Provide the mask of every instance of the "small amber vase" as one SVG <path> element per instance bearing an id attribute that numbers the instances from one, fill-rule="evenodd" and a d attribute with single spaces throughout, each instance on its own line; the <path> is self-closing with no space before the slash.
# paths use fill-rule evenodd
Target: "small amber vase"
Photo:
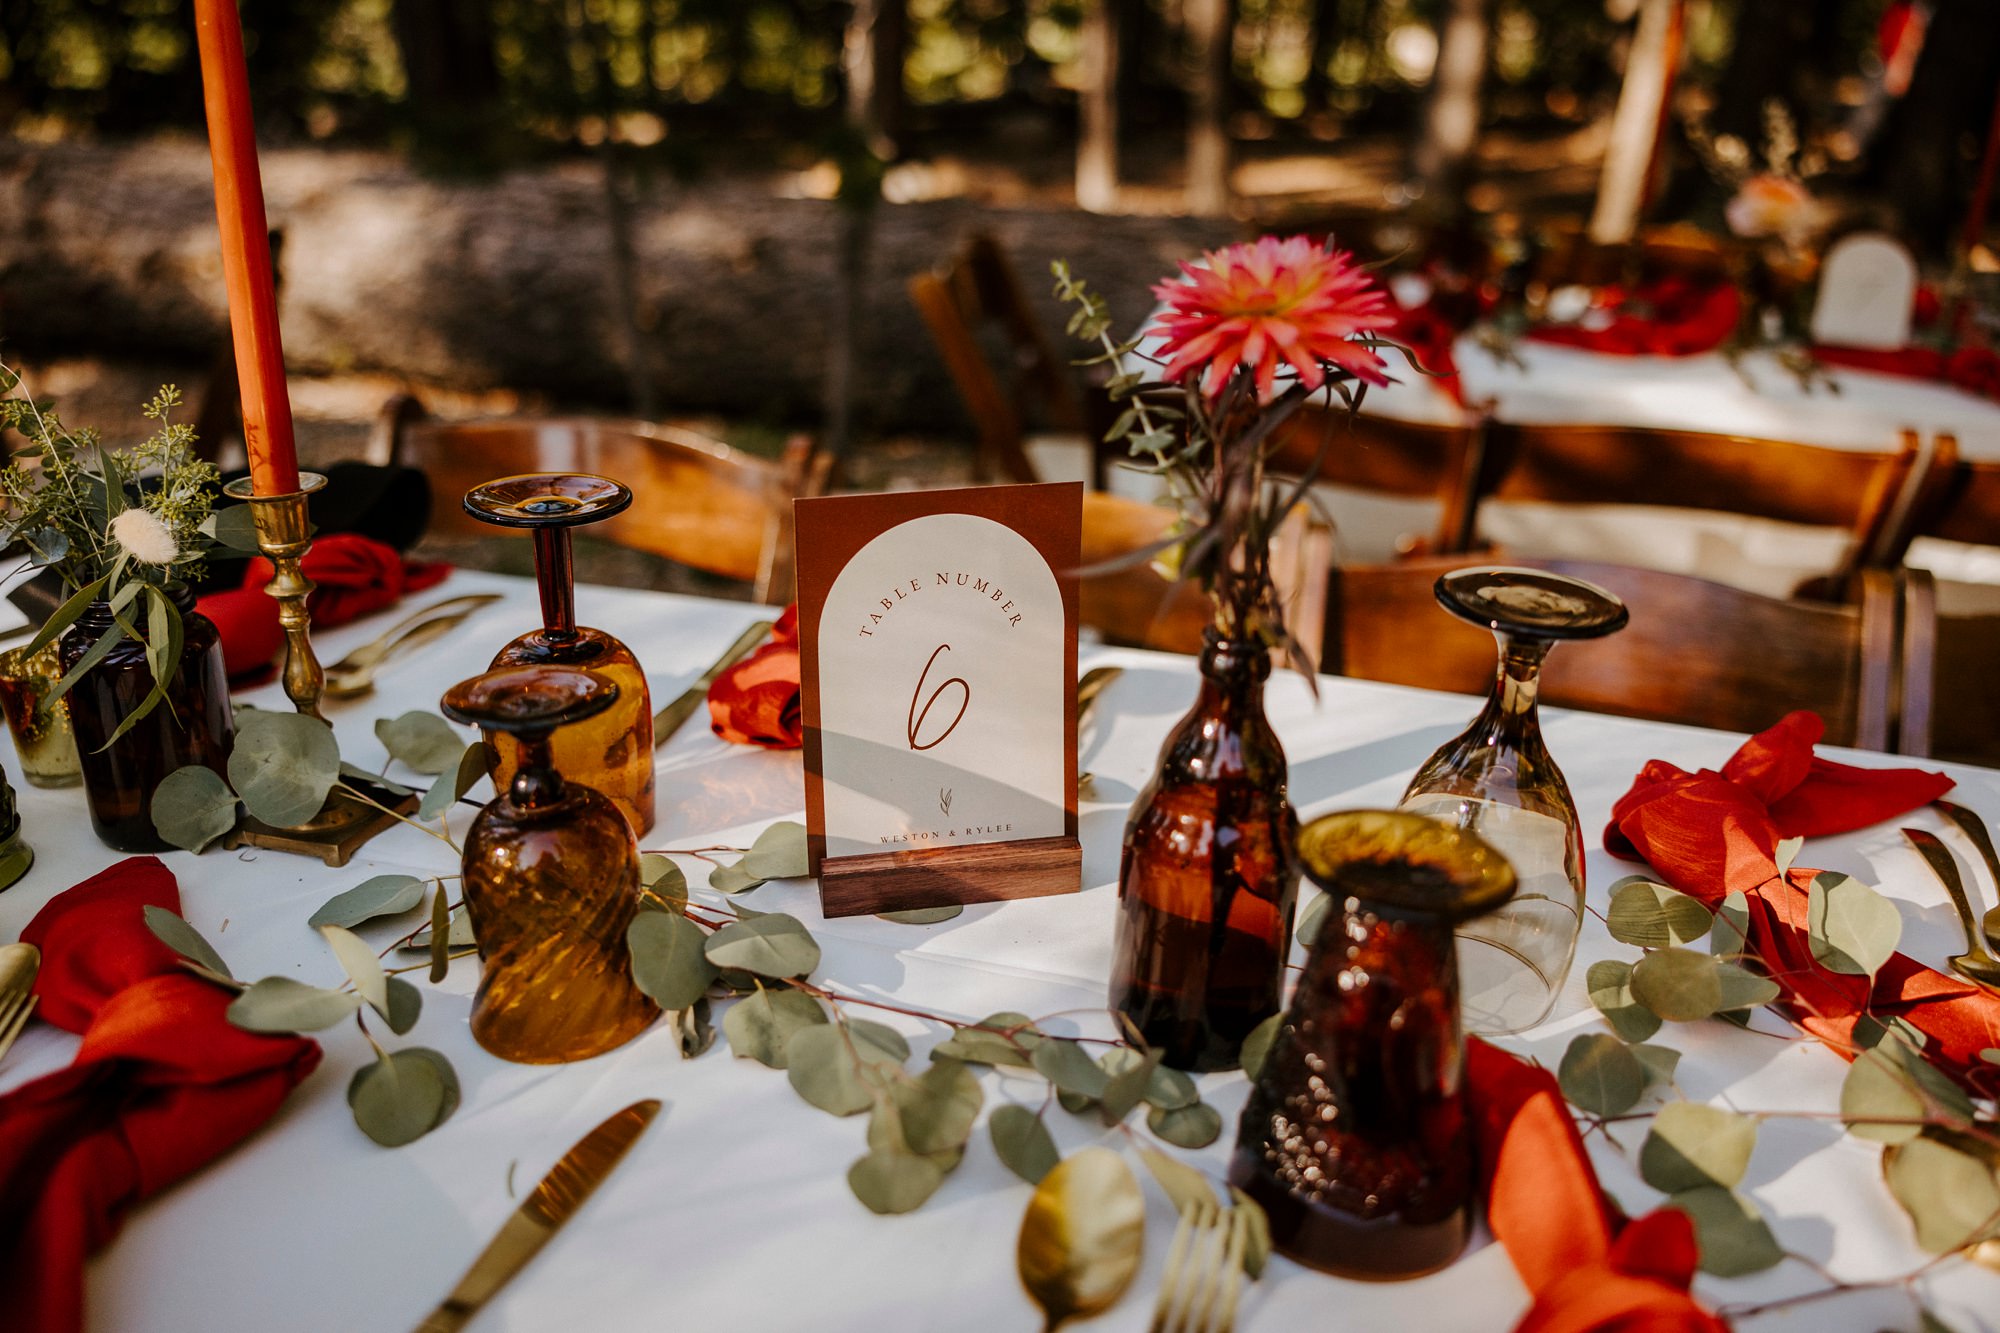
<path id="1" fill-rule="evenodd" d="M 224 776 L 234 737 L 234 724 L 218 631 L 208 619 L 194 610 L 191 592 L 183 587 L 168 590 L 182 620 L 184 646 L 162 702 L 114 742 L 111 735 L 150 695 L 155 685 L 144 644 L 125 635 L 65 694 L 93 828 L 102 841 L 116 850 L 135 853 L 172 850 L 155 828 L 151 813 L 152 795 L 166 775 L 186 765 L 203 765 Z M 110 604 L 99 600 L 87 606 L 59 641 L 62 670 L 69 673 L 115 624 Z"/>
<path id="2" fill-rule="evenodd" d="M 4 771 L 0 769 L 0 891 L 10 887 L 31 869 L 34 859 L 34 851 L 22 835 L 22 825 L 13 788 Z"/>
<path id="3" fill-rule="evenodd" d="M 1286 756 L 1264 713 L 1263 691 L 1271 670 L 1270 653 L 1259 644 L 1227 641 L 1210 629 L 1200 661 L 1201 686 L 1196 702 L 1166 740 L 1156 774 L 1135 802 L 1124 837 L 1110 1001 L 1175 1068 L 1205 1071 L 1237 1067 L 1242 1040 L 1261 1022 L 1278 1011 L 1299 875 L 1294 843 L 1299 821 L 1287 798 Z"/>
<path id="4" fill-rule="evenodd" d="M 442 699 L 447 716 L 508 737 L 518 748 L 519 761 L 506 788 L 476 816 L 463 844 L 463 895 L 483 965 L 471 1020 L 472 1033 L 485 1049 L 505 1059 L 525 1063 L 557 1063 L 589 1058 L 624 1044 L 654 1021 L 660 1010 L 634 983 L 626 934 L 639 904 L 638 849 L 628 820 L 607 798 L 584 784 L 565 778 L 553 763 L 551 734 L 602 715 L 618 701 L 618 686 L 596 673 L 561 667 L 517 667 L 497 670 L 454 686 Z"/>
<path id="5" fill-rule="evenodd" d="M 1499 567 L 1458 570 L 1439 577 L 1434 593 L 1445 610 L 1495 633 L 1499 662 L 1487 705 L 1467 730 L 1437 751 L 1415 774 L 1399 807 L 1475 832 L 1509 857 L 1519 888 L 1505 907 L 1468 922 L 1459 932 L 1463 1014 L 1468 1031 L 1491 1035 L 1526 1031 L 1548 1017 L 1570 968 L 1580 931 L 1585 889 L 1585 858 L 1580 820 L 1565 779 L 1544 745 L 1537 705 L 1541 669 L 1551 647 L 1560 640 L 1598 638 L 1623 628 L 1630 614 L 1618 597 L 1593 584 L 1545 571 Z"/>
<path id="6" fill-rule="evenodd" d="M 613 517 L 631 505 L 633 493 L 620 483 L 590 474 L 522 474 L 487 482 L 464 495 L 465 511 L 488 524 L 532 530 L 544 626 L 512 641 L 493 658 L 492 667 L 558 665 L 595 671 L 617 687 L 616 703 L 588 719 L 559 729 L 553 740 L 554 764 L 568 779 L 585 784 L 611 799 L 640 837 L 652 829 L 655 819 L 653 720 L 648 684 L 636 658 L 622 642 L 601 630 L 578 625 L 575 620 L 571 528 Z M 497 789 L 506 790 L 519 766 L 518 747 L 505 735 L 489 730 L 484 734 L 496 757 L 492 775 Z"/>
<path id="7" fill-rule="evenodd" d="M 1355 811 L 1316 818 L 1299 836 L 1308 875 L 1333 898 L 1331 909 L 1309 953 L 1302 978 L 1245 1106 L 1230 1169 L 1230 1181 L 1264 1206 L 1275 1248 L 1305 1265 L 1345 1277 L 1383 1280 L 1413 1277 L 1442 1268 L 1460 1253 L 1470 1233 L 1477 1181 L 1465 1093 L 1453 923 L 1503 903 L 1515 884 L 1506 860 L 1474 835 L 1404 812 Z"/>

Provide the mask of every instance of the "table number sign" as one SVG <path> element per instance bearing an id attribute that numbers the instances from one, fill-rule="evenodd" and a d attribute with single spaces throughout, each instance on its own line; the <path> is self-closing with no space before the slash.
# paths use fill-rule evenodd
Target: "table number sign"
<path id="1" fill-rule="evenodd" d="M 1076 803 L 1077 565 L 1080 559 L 1081 485 L 1056 483 L 808 499 L 796 501 L 801 669 L 809 849 L 828 917 L 1073 892 L 1082 886 Z"/>

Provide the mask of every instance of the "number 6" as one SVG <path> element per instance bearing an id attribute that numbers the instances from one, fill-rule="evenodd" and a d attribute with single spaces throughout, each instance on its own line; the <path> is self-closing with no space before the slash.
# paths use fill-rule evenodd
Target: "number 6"
<path id="1" fill-rule="evenodd" d="M 970 687 L 964 679 L 956 676 L 945 679 L 933 690 L 920 711 L 917 707 L 918 697 L 922 694 L 929 671 L 939 655 L 950 650 L 950 644 L 941 644 L 932 654 L 919 678 L 911 699 L 907 728 L 908 745 L 914 752 L 933 748 L 947 738 L 963 718 L 970 701 Z M 946 689 L 954 684 L 962 690 L 962 697 L 958 712 L 940 734 L 928 742 L 919 743 L 918 734 L 932 708 Z"/>

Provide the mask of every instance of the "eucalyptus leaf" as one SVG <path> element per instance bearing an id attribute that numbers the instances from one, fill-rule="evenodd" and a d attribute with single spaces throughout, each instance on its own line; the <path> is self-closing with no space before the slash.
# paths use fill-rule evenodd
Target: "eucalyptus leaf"
<path id="1" fill-rule="evenodd" d="M 874 914 L 880 919 L 898 924 L 913 925 L 925 925 L 936 924 L 953 919 L 962 914 L 964 909 L 962 905 L 953 904 L 943 906 Z"/>
<path id="2" fill-rule="evenodd" d="M 1316 940 L 1330 908 L 1331 897 L 1322 891 L 1299 911 L 1295 928 L 1294 938 L 1297 943 L 1309 949 Z"/>
<path id="3" fill-rule="evenodd" d="M 1915 1226 L 1917 1243 L 1926 1251 L 1937 1255 L 2000 1236 L 2000 1177 L 1990 1163 L 1927 1135 L 1891 1147 L 1884 1155 L 1883 1170 L 1888 1186 Z"/>
<path id="4" fill-rule="evenodd" d="M 430 956 L 428 978 L 432 984 L 437 984 L 447 977 L 451 959 L 452 935 L 456 925 L 451 920 L 444 886 L 441 881 L 433 894 L 429 947 Z M 461 914 L 466 916 L 469 928 L 469 914 Z"/>
<path id="5" fill-rule="evenodd" d="M 23 651 L 23 657 L 33 657 L 63 634 L 92 602 L 98 599 L 108 580 L 104 576 L 80 587 L 65 600 L 45 622 Z"/>
<path id="6" fill-rule="evenodd" d="M 687 898 L 687 883 L 685 874 L 670 857 L 654 853 L 645 853 L 640 858 L 640 883 L 654 895 L 678 906 L 684 906 Z"/>
<path id="7" fill-rule="evenodd" d="M 1048 1331 L 1073 1318 L 1085 1318 L 1109 1308 L 1126 1290 L 1141 1265 L 1144 1239 L 1144 1200 L 1137 1181 L 1119 1154 L 1102 1147 L 1085 1147 L 1056 1165 L 1039 1183 L 1024 1216 L 1017 1243 L 1017 1266 L 1022 1282 L 1043 1311 Z"/>
<path id="8" fill-rule="evenodd" d="M 826 1013 L 817 998 L 789 988 L 759 988 L 751 994 L 735 1002 L 724 1013 L 722 1027 L 736 1056 L 753 1059 L 772 1068 L 785 1068 L 786 1048 L 792 1034 L 804 1027 L 827 1024 Z"/>
<path id="9" fill-rule="evenodd" d="M 1147 1118 L 1148 1129 L 1159 1138 L 1176 1146 L 1189 1149 L 1203 1148 L 1214 1142 L 1221 1132 L 1224 1123 L 1218 1111 L 1205 1103 L 1198 1103 L 1171 1110 L 1151 1109 Z"/>
<path id="10" fill-rule="evenodd" d="M 150 813 L 156 833 L 171 845 L 199 853 L 236 826 L 239 801 L 222 777 L 204 765 L 187 765 L 168 774 L 154 790 Z"/>
<path id="11" fill-rule="evenodd" d="M 233 979 L 228 967 L 211 945 L 180 916 L 164 908 L 149 904 L 143 908 L 143 920 L 150 932 L 170 949 L 212 971 Z"/>
<path id="12" fill-rule="evenodd" d="M 314 928 L 330 925 L 350 928 L 377 917 L 400 914 L 419 905 L 423 901 L 425 880 L 405 874 L 377 875 L 329 899 L 308 920 L 308 925 Z"/>
<path id="13" fill-rule="evenodd" d="M 709 872 L 708 887 L 713 891 L 733 895 L 760 887 L 765 881 L 748 873 L 740 863 L 716 867 Z"/>
<path id="14" fill-rule="evenodd" d="M 1613 885 L 1607 923 L 1610 934 L 1622 942 L 1650 949 L 1690 944 L 1708 933 L 1713 916 L 1700 902 L 1667 886 L 1633 875 Z"/>
<path id="15" fill-rule="evenodd" d="M 1775 847 L 1774 860 L 1777 874 L 1781 877 L 1787 876 L 1804 844 L 1804 837 L 1794 837 L 1779 841 Z"/>
<path id="16" fill-rule="evenodd" d="M 1669 1021 L 1694 1021 L 1711 1016 L 1720 1010 L 1749 1008 L 1772 1001 L 1780 992 L 1776 984 L 1724 959 L 1679 948 L 1661 948 L 1648 953 L 1634 967 L 1629 984 L 1635 1000 Z"/>
<path id="17" fill-rule="evenodd" d="M 703 996 L 717 976 L 717 967 L 704 955 L 705 932 L 682 914 L 657 911 L 636 912 L 626 931 L 633 975 L 637 987 L 667 1011 L 688 1008 Z"/>
<path id="18" fill-rule="evenodd" d="M 1662 1018 L 1636 1001 L 1630 987 L 1632 963 L 1618 960 L 1603 960 L 1592 964 L 1588 970 L 1586 980 L 1591 1001 L 1619 1037 L 1628 1042 L 1641 1042 L 1656 1033 L 1662 1025 Z"/>
<path id="19" fill-rule="evenodd" d="M 1096 1099 L 1087 1095 L 1060 1090 L 1057 1094 L 1058 1104 L 1065 1110 L 1073 1114 L 1081 1115 L 1093 1109 L 1096 1105 Z"/>
<path id="20" fill-rule="evenodd" d="M 735 968 L 773 979 L 786 979 L 808 975 L 818 966 L 822 952 L 802 922 L 789 914 L 773 913 L 731 923 L 709 935 L 703 945 L 707 960 L 719 968 Z"/>
<path id="21" fill-rule="evenodd" d="M 434 1052 L 422 1056 L 412 1049 L 385 1054 L 375 1062 L 358 1069 L 349 1084 L 347 1096 L 355 1122 L 370 1139 L 385 1147 L 399 1147 L 423 1136 L 447 1117 L 454 1099 L 436 1060 L 443 1059 Z"/>
<path id="22" fill-rule="evenodd" d="M 964 1147 L 983 1105 L 984 1094 L 978 1080 L 962 1063 L 948 1060 L 935 1062 L 919 1076 L 898 1081 L 891 1094 L 900 1116 L 903 1138 L 911 1151 L 928 1156 Z"/>
<path id="23" fill-rule="evenodd" d="M 1153 1069 L 1143 1096 L 1148 1104 L 1165 1112 L 1193 1105 L 1199 1099 L 1198 1091 L 1191 1077 L 1185 1073 L 1160 1063 Z"/>
<path id="24" fill-rule="evenodd" d="M 1823 872 L 1814 877 L 1809 889 L 1807 913 L 1808 941 L 1813 958 L 1828 970 L 1851 975 L 1873 976 L 1894 954 L 1902 933 L 1902 917 L 1893 903 L 1864 882 L 1833 872 Z"/>
<path id="25" fill-rule="evenodd" d="M 199 531 L 220 546 L 230 551 L 253 556 L 261 552 L 251 504 L 243 503 L 216 508 L 200 526 Z"/>
<path id="26" fill-rule="evenodd" d="M 1634 1057 L 1639 1060 L 1647 1075 L 1648 1087 L 1672 1085 L 1681 1055 L 1680 1051 L 1662 1045 L 1647 1043 L 1635 1043 L 1629 1048 Z"/>
<path id="27" fill-rule="evenodd" d="M 1249 1034 L 1242 1043 L 1239 1060 L 1244 1074 L 1253 1081 L 1259 1077 L 1277 1037 L 1284 1015 L 1280 1012 L 1262 1020 Z"/>
<path id="28" fill-rule="evenodd" d="M 1268 1217 L 1262 1205 L 1238 1188 L 1232 1185 L 1229 1190 L 1235 1208 L 1241 1212 L 1247 1222 L 1247 1233 L 1242 1265 L 1244 1273 L 1254 1280 L 1261 1279 L 1273 1250 L 1273 1242 Z"/>
<path id="29" fill-rule="evenodd" d="M 1700 1270 L 1721 1277 L 1740 1276 L 1770 1268 L 1785 1257 L 1766 1223 L 1747 1200 L 1732 1190 L 1714 1186 L 1703 1186 L 1673 1194 L 1663 1205 L 1684 1212 L 1694 1224 L 1700 1253 Z"/>
<path id="30" fill-rule="evenodd" d="M 388 1009 L 387 977 L 375 952 L 366 942 L 352 932 L 338 926 L 323 926 L 318 929 L 359 994 L 369 1005 L 386 1018 Z"/>
<path id="31" fill-rule="evenodd" d="M 988 1120 L 989 1136 L 997 1156 L 1008 1169 L 1030 1184 L 1038 1184 L 1060 1160 L 1060 1155 L 1041 1117 L 1023 1105 L 1007 1103 L 995 1108 Z"/>
<path id="32" fill-rule="evenodd" d="M 482 741 L 474 741 L 464 748 L 450 779 L 439 777 L 425 793 L 417 811 L 417 819 L 425 821 L 441 818 L 457 801 L 490 772 L 493 762 L 493 751 Z"/>
<path id="33" fill-rule="evenodd" d="M 710 1021 L 710 1002 L 704 997 L 685 1009 L 671 1011 L 666 1015 L 669 1025 L 676 1034 L 682 1059 L 693 1059 L 711 1048 L 715 1039 L 715 1030 Z"/>
<path id="34" fill-rule="evenodd" d="M 1742 1181 L 1756 1142 L 1757 1124 L 1751 1118 L 1701 1103 L 1678 1101 L 1661 1107 L 1641 1148 L 1639 1162 L 1641 1177 L 1650 1185 L 1668 1195 L 1705 1186 L 1732 1188 Z"/>
<path id="35" fill-rule="evenodd" d="M 448 721 L 436 713 L 412 709 L 392 719 L 377 719 L 373 729 L 392 759 L 421 774 L 436 775 L 454 770 L 466 750 L 466 743 Z"/>
<path id="36" fill-rule="evenodd" d="M 1138 1151 L 1142 1162 L 1170 1201 L 1177 1214 L 1185 1213 L 1191 1208 L 1216 1204 L 1216 1195 L 1206 1176 L 1198 1170 L 1153 1148 L 1141 1146 Z"/>
<path id="37" fill-rule="evenodd" d="M 1840 1111 L 1850 1133 L 1858 1137 L 1891 1144 L 1915 1138 L 1921 1131 L 1926 1108 L 1923 1098 L 1893 1052 L 1878 1046 L 1859 1055 L 1846 1072 L 1841 1090 Z"/>
<path id="38" fill-rule="evenodd" d="M 1733 957 L 1752 953 L 1748 938 L 1749 924 L 1749 909 L 1747 895 L 1740 891 L 1732 891 L 1724 897 L 1717 909 L 1710 944 L 1712 954 L 1723 957 Z"/>
<path id="39" fill-rule="evenodd" d="M 1164 1050 L 1155 1049 L 1142 1053 L 1128 1047 L 1113 1047 L 1098 1061 L 1108 1074 L 1105 1089 L 1099 1100 L 1098 1110 L 1105 1126 L 1116 1126 L 1143 1101 L 1154 1074 L 1161 1066 Z"/>
<path id="40" fill-rule="evenodd" d="M 932 1049 L 932 1059 L 951 1058 L 969 1063 L 1027 1068 L 1031 1066 L 1029 1052 L 1044 1039 L 1026 1015 L 1003 1011 L 983 1019 L 979 1024 L 956 1029 L 951 1036 Z"/>
<path id="41" fill-rule="evenodd" d="M 226 1018 L 237 1027 L 253 1032 L 294 1033 L 323 1030 L 345 1020 L 359 1009 L 363 1001 L 358 994 L 315 987 L 286 977 L 270 976 L 255 981 L 227 1007 Z"/>
<path id="42" fill-rule="evenodd" d="M 809 873 L 809 864 L 806 827 L 794 821 L 779 821 L 762 830 L 739 864 L 746 873 L 762 881 L 803 877 Z"/>
<path id="43" fill-rule="evenodd" d="M 944 1170 L 929 1158 L 906 1149 L 878 1149 L 857 1160 L 848 1170 L 847 1179 L 851 1191 L 872 1212 L 883 1215 L 903 1214 L 920 1207 L 944 1181 Z"/>
<path id="44" fill-rule="evenodd" d="M 1565 1098 L 1589 1114 L 1605 1118 L 1622 1114 L 1636 1104 L 1649 1084 L 1646 1069 L 1625 1043 L 1606 1033 L 1585 1033 L 1574 1038 L 1564 1052 L 1556 1077 Z"/>
<path id="45" fill-rule="evenodd" d="M 785 1047 L 785 1066 L 790 1084 L 807 1102 L 834 1115 L 849 1116 L 868 1109 L 875 1097 L 874 1088 L 900 1070 L 908 1048 L 899 1054 L 891 1047 L 878 1044 L 880 1025 L 850 1022 L 807 1026 L 792 1033 Z M 869 1082 L 863 1082 L 863 1072 L 868 1070 Z"/>
<path id="46" fill-rule="evenodd" d="M 250 814 L 271 827 L 286 828 L 298 826 L 319 813 L 340 769 L 339 749 L 329 725 L 316 718 L 296 712 L 258 710 L 239 717 L 236 736 L 227 765 L 229 779 Z"/>
<path id="47" fill-rule="evenodd" d="M 383 1016 L 393 1034 L 403 1035 L 411 1030 L 421 1015 L 422 994 L 418 987 L 400 977 L 388 977 L 387 983 L 388 1006 Z"/>
<path id="48" fill-rule="evenodd" d="M 1049 1039 L 1038 1045 L 1031 1056 L 1032 1066 L 1061 1091 L 1095 1100 L 1101 1098 L 1109 1081 L 1104 1069 L 1083 1052 L 1078 1043 L 1068 1040 Z"/>

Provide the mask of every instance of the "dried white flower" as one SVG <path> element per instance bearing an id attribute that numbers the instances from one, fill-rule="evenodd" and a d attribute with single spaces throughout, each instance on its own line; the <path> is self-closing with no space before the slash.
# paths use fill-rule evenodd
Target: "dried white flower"
<path id="1" fill-rule="evenodd" d="M 124 510 L 110 521 L 110 535 L 132 558 L 145 563 L 164 566 L 172 563 L 180 554 L 172 532 L 160 518 L 144 508 L 132 507 Z"/>

